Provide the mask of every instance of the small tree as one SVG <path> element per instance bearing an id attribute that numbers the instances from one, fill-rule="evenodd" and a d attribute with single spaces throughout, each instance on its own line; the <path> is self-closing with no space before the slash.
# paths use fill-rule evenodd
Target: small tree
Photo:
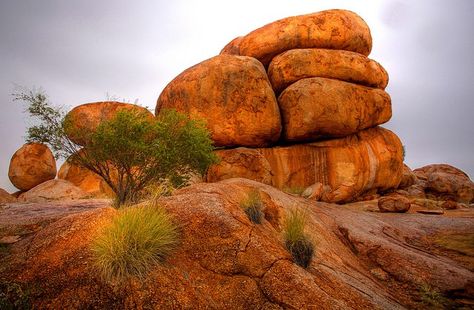
<path id="1" fill-rule="evenodd" d="M 22 100 L 29 104 L 27 112 L 40 121 L 38 125 L 31 126 L 28 130 L 27 141 L 45 143 L 51 146 L 56 155 L 60 157 L 69 158 L 71 163 L 87 168 L 102 177 L 115 193 L 119 204 L 139 199 L 139 194 L 149 183 L 169 181 L 176 187 L 186 183 L 192 173 L 203 174 L 211 164 L 217 161 L 208 132 L 203 122 L 191 119 L 173 110 L 164 111 L 155 119 L 151 119 L 144 113 L 131 110 L 121 110 L 110 120 L 102 122 L 95 131 L 75 132 L 75 136 L 82 135 L 89 141 L 83 149 L 70 140 L 66 132 L 70 132 L 73 127 L 65 114 L 59 109 L 52 107 L 43 93 L 35 91 L 22 92 L 14 95 L 16 100 Z"/>

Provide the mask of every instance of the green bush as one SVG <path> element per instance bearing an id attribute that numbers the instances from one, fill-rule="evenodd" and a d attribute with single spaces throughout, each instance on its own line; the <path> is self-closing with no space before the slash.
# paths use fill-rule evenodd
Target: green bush
<path id="1" fill-rule="evenodd" d="M 294 186 L 290 187 L 284 187 L 282 191 L 288 194 L 294 195 L 301 196 L 305 189 L 304 187 L 297 186 Z"/>
<path id="2" fill-rule="evenodd" d="M 93 256 L 94 264 L 106 280 L 122 279 L 134 276 L 141 278 L 144 277 L 151 268 L 165 261 L 166 257 L 175 249 L 179 241 L 179 231 L 177 226 L 173 223 L 172 218 L 162 207 L 152 204 L 146 205 L 134 206 L 124 208 L 119 210 L 117 216 L 113 218 L 111 222 L 104 225 L 100 230 L 91 243 L 91 249 Z"/>
<path id="3" fill-rule="evenodd" d="M 312 242 L 305 233 L 306 219 L 306 213 L 300 209 L 292 209 L 288 214 L 284 224 L 284 234 L 285 246 L 292 256 L 296 264 L 299 265 L 306 269 L 310 264 L 314 254 L 314 246 Z"/>
<path id="4" fill-rule="evenodd" d="M 261 224 L 262 220 L 264 216 L 262 209 L 263 209 L 263 205 L 259 192 L 256 190 L 252 190 L 252 191 L 248 193 L 248 197 L 240 203 L 241 209 L 242 207 L 250 220 L 251 221 L 256 224 Z"/>

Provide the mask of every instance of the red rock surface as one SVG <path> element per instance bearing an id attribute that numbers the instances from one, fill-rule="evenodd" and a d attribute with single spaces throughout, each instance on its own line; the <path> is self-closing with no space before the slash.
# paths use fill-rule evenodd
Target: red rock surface
<path id="1" fill-rule="evenodd" d="M 346 136 L 371 127 L 387 122 L 391 117 L 392 113 L 390 96 L 382 90 L 336 80 L 323 78 L 307 78 L 294 83 L 284 90 L 277 99 L 280 107 L 283 127 L 282 139 L 286 141 L 313 141 L 325 137 L 339 137 Z"/>
<path id="2" fill-rule="evenodd" d="M 10 180 L 15 187 L 23 191 L 28 190 L 44 182 L 55 178 L 56 174 L 56 162 L 52 153 L 46 145 L 38 143 L 30 143 L 24 145 L 13 154 L 10 163 L 8 175 Z"/>
<path id="3" fill-rule="evenodd" d="M 158 98 L 155 115 L 158 115 L 162 109 L 175 109 L 192 117 L 206 120 L 208 129 L 216 146 L 241 146 L 258 147 L 267 146 L 278 140 L 281 130 L 280 112 L 272 89 L 263 66 L 255 58 L 227 55 L 220 55 L 202 62 L 184 71 L 169 83 Z"/>
<path id="4" fill-rule="evenodd" d="M 328 10 L 320 12 L 304 15 L 289 17 L 273 22 L 255 30 L 244 36 L 237 42 L 230 43 L 222 52 L 236 54 L 237 50 L 240 55 L 255 57 L 267 67 L 273 57 L 285 51 L 297 48 L 320 48 L 346 50 L 360 53 L 367 56 L 370 52 L 372 47 L 372 40 L 369 28 L 363 19 L 353 12 L 345 10 Z"/>
<path id="5" fill-rule="evenodd" d="M 153 114 L 145 108 L 134 104 L 125 103 L 113 101 L 106 101 L 102 102 L 98 102 L 83 104 L 74 108 L 67 114 L 66 118 L 70 124 L 66 128 L 66 132 L 71 140 L 76 143 L 83 146 L 87 144 L 87 138 L 84 133 L 91 132 L 95 130 L 99 125 L 103 121 L 112 119 L 119 110 L 133 110 L 144 114 L 151 119 L 154 118 Z"/>
<path id="6" fill-rule="evenodd" d="M 376 88 L 385 89 L 388 83 L 388 75 L 384 68 L 378 63 L 358 53 L 340 50 L 316 49 L 294 49 L 285 52 L 273 58 L 268 68 L 268 73 L 269 79 L 276 93 L 279 93 L 293 83 L 303 78 L 320 77 L 335 79 L 354 83 Z"/>
<path id="7" fill-rule="evenodd" d="M 402 159 L 402 145 L 397 136 L 390 131 L 382 128 L 375 127 L 345 138 L 297 145 L 255 149 L 259 152 L 240 149 L 220 150 L 216 152 L 222 159 L 220 163 L 211 167 L 207 177 L 208 181 L 213 182 L 232 177 L 242 177 L 263 181 L 261 171 L 267 171 L 270 165 L 271 182 L 269 184 L 281 189 L 286 188 L 305 188 L 315 183 L 319 182 L 326 186 L 326 190 L 322 195 L 321 200 L 329 202 L 341 202 L 350 201 L 369 190 L 376 189 L 384 190 L 397 187 L 401 180 L 403 164 Z M 238 165 L 234 164 L 235 160 L 227 162 L 228 158 L 235 159 L 243 156 L 252 157 Z M 245 163 L 252 164 L 248 167 L 244 167 Z"/>
<path id="8" fill-rule="evenodd" d="M 158 309 L 182 308 L 253 309 L 301 309 L 306 308 L 329 309 L 386 309 L 425 308 L 430 306 L 422 303 L 420 285 L 427 283 L 435 290 L 450 296 L 449 302 L 458 307 L 469 304 L 474 277 L 472 260 L 463 260 L 463 255 L 442 246 L 439 237 L 450 238 L 473 235 L 472 210 L 463 215 L 456 213 L 434 217 L 418 214 L 410 214 L 411 221 L 406 214 L 387 214 L 358 210 L 352 207 L 320 203 L 291 196 L 259 183 L 242 179 L 232 179 L 220 183 L 210 184 L 201 183 L 179 191 L 161 202 L 182 226 L 182 243 L 165 264 L 154 269 L 143 281 L 129 280 L 120 285 L 104 283 L 98 276 L 90 260 L 89 242 L 102 222 L 115 214 L 115 210 L 98 205 L 99 209 L 83 212 L 47 223 L 11 246 L 0 277 L 29 289 L 29 299 L 35 308 L 93 308 L 112 309 L 152 307 Z M 295 265 L 285 248 L 282 238 L 282 224 L 288 211 L 293 208 L 303 208 L 307 215 L 307 233 L 316 245 L 315 256 L 307 270 Z M 261 225 L 252 224 L 238 203 L 253 189 L 259 190 L 263 200 L 265 217 Z M 14 211 L 10 209 L 0 211 L 0 225 L 6 222 L 4 217 L 27 211 L 20 207 Z M 35 218 L 32 212 L 29 217 L 31 223 Z"/>
<path id="9" fill-rule="evenodd" d="M 14 196 L 10 194 L 6 191 L 4 189 L 0 188 L 0 203 L 6 203 L 15 202 L 18 200 Z"/>
<path id="10" fill-rule="evenodd" d="M 389 195 L 391 196 L 386 196 L 379 199 L 378 202 L 378 206 L 381 212 L 389 212 L 402 213 L 407 212 L 410 208 L 410 203 L 409 199 L 403 196 L 399 195 Z"/>

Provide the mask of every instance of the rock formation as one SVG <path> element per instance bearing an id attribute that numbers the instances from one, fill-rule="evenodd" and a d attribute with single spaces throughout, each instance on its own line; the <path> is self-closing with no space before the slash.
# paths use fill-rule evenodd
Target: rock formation
<path id="1" fill-rule="evenodd" d="M 18 200 L 14 196 L 10 194 L 2 188 L 0 188 L 0 203 L 8 203 L 15 202 Z"/>
<path id="2" fill-rule="evenodd" d="M 56 169 L 56 162 L 54 156 L 46 145 L 38 143 L 30 143 L 24 145 L 13 154 L 10 163 L 8 175 L 11 182 L 17 188 L 24 191 L 28 190 L 44 182 L 55 178 L 57 170 Z"/>
<path id="3" fill-rule="evenodd" d="M 245 177 L 281 188 L 305 188 L 310 186 L 318 191 L 307 190 L 310 198 L 331 202 L 348 202 L 362 194 L 397 187 L 402 178 L 402 145 L 395 134 L 377 127 L 390 119 L 392 114 L 390 97 L 384 90 L 388 82 L 388 74 L 381 65 L 367 57 L 373 45 L 369 28 L 361 18 L 352 12 L 341 10 L 330 10 L 311 14 L 286 18 L 266 25 L 246 35 L 234 39 L 216 56 L 186 70 L 167 85 L 157 102 L 156 115 L 164 108 L 173 108 L 186 113 L 193 118 L 203 118 L 211 131 L 215 146 L 228 148 L 216 151 L 222 161 L 210 169 L 206 180 L 213 182 L 232 177 Z"/>
<path id="4" fill-rule="evenodd" d="M 18 198 L 18 202 L 44 202 L 54 200 L 71 200 L 88 198 L 91 196 L 78 187 L 68 181 L 55 179 L 57 180 L 50 180 L 42 183 L 38 185 L 26 192 L 21 194 Z"/>
<path id="5" fill-rule="evenodd" d="M 145 108 L 137 105 L 112 101 L 105 101 L 103 102 L 98 102 L 83 104 L 72 109 L 66 116 L 67 123 L 66 132 L 71 140 L 76 143 L 83 146 L 87 144 L 87 139 L 86 135 L 87 133 L 95 130 L 101 121 L 112 119 L 119 110 L 132 110 L 143 113 L 149 116 L 150 119 L 153 119 L 153 114 Z"/>
<path id="6" fill-rule="evenodd" d="M 163 109 L 172 108 L 189 115 L 193 118 L 205 119 L 209 130 L 216 146 L 238 146 L 261 147 L 270 145 L 278 140 L 281 130 L 280 114 L 274 93 L 262 64 L 255 59 L 250 57 L 227 55 L 219 55 L 196 65 L 186 70 L 169 83 L 159 97 L 156 108 L 156 116 Z"/>

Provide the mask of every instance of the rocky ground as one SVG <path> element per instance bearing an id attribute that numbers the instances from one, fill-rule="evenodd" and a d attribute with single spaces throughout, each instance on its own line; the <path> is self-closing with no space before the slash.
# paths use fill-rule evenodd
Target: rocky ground
<path id="1" fill-rule="evenodd" d="M 218 183 L 200 183 L 178 191 L 173 196 L 162 199 L 162 203 L 181 226 L 182 243 L 165 265 L 155 268 L 144 281 L 132 279 L 123 283 L 107 283 L 102 280 L 92 266 L 88 247 L 91 237 L 103 221 L 111 217 L 116 211 L 109 207 L 109 200 L 79 200 L 66 202 L 32 203 L 4 203 L 0 210 L 1 266 L 0 276 L 3 302 L 16 300 L 17 305 L 32 305 L 36 308 L 65 309 L 171 308 L 240 309 L 383 309 L 470 308 L 474 306 L 474 208 L 446 209 L 442 215 L 419 214 L 420 206 L 415 205 L 406 213 L 379 213 L 376 200 L 340 205 L 318 202 L 287 194 L 267 185 L 244 179 L 229 179 Z M 306 209 L 308 218 L 307 231 L 316 246 L 314 258 L 308 268 L 304 269 L 295 264 L 283 245 L 282 224 L 288 211 L 294 208 Z M 239 205 L 251 189 L 257 189 L 263 198 L 265 219 L 261 225 L 251 223 Z"/>

